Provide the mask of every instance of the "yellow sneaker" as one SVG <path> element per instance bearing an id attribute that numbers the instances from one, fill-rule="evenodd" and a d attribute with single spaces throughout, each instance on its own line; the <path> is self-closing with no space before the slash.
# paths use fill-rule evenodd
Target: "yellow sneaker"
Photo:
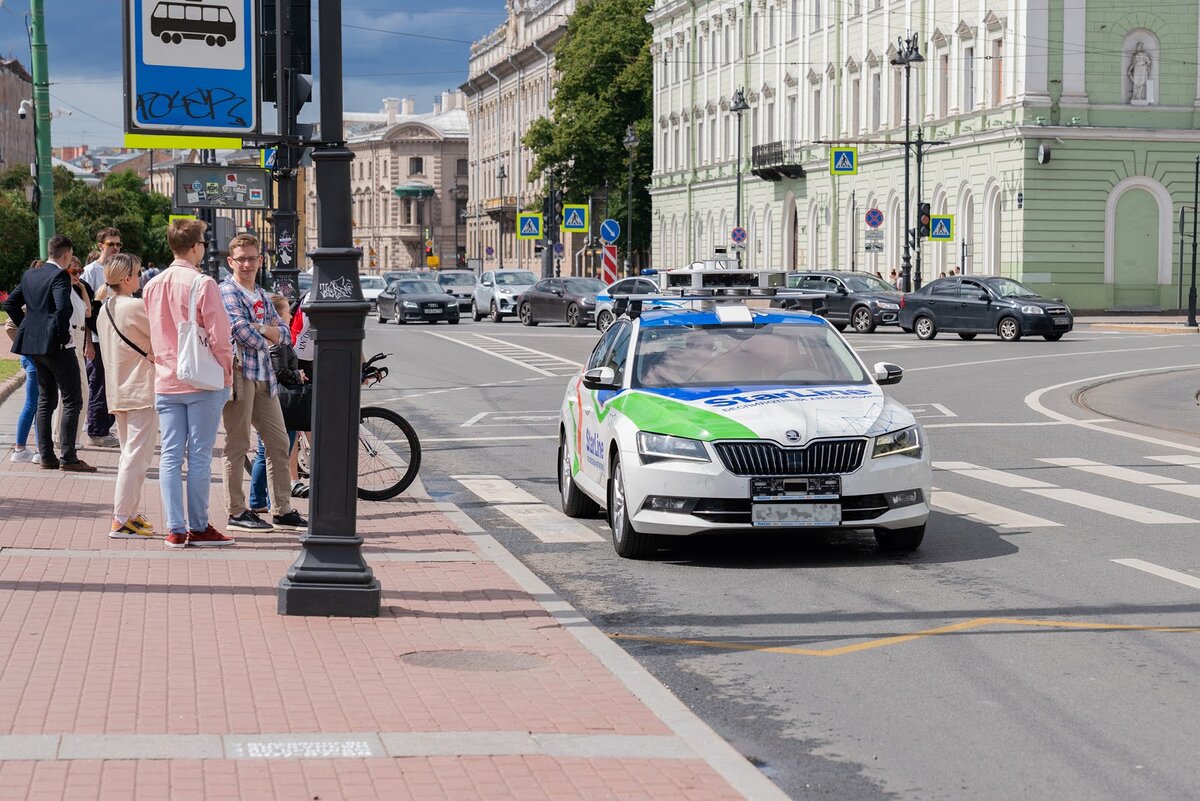
<path id="1" fill-rule="evenodd" d="M 153 532 L 141 528 L 135 523 L 135 519 L 133 518 L 121 524 L 113 522 L 108 536 L 114 539 L 148 539 L 154 536 Z"/>
<path id="2" fill-rule="evenodd" d="M 144 516 L 140 514 L 130 520 L 129 522 L 144 532 L 148 536 L 154 536 L 156 532 L 152 523 Z"/>

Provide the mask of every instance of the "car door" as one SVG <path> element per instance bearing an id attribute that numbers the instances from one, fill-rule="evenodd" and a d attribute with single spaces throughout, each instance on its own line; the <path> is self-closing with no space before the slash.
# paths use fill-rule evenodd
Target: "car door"
<path id="1" fill-rule="evenodd" d="M 561 279 L 547 279 L 543 290 L 540 294 L 541 319 L 551 322 L 562 322 L 565 318 L 565 309 L 566 305 L 564 287 Z"/>
<path id="2" fill-rule="evenodd" d="M 592 406 L 590 413 L 585 409 L 584 458 L 582 469 L 588 479 L 602 492 L 607 483 L 608 471 L 609 444 L 614 440 L 615 432 L 613 428 L 615 417 L 609 414 L 607 406 L 619 393 L 613 390 L 600 390 L 593 393 L 590 399 Z M 620 320 L 606 332 L 607 346 L 602 350 L 598 366 L 612 368 L 615 376 L 614 384 L 624 386 L 633 326 L 628 320 Z"/>
<path id="3" fill-rule="evenodd" d="M 393 307 L 394 283 L 388 285 L 379 295 L 376 300 L 376 312 L 379 319 L 385 319 L 391 316 L 393 312 Z"/>
<path id="4" fill-rule="evenodd" d="M 494 272 L 489 271 L 482 274 L 480 277 L 474 293 L 475 308 L 481 313 L 486 313 L 490 306 L 494 283 Z"/>
<path id="5" fill-rule="evenodd" d="M 823 280 L 823 291 L 827 293 L 826 303 L 828 310 L 828 318 L 832 321 L 840 324 L 849 322 L 850 300 L 847 287 L 839 278 L 832 276 L 826 276 Z"/>
<path id="6" fill-rule="evenodd" d="M 954 329 L 965 332 L 991 331 L 994 327 L 991 321 L 993 307 L 990 301 L 990 294 L 980 282 L 969 279 L 962 279 L 959 286 L 959 300 L 954 320 Z"/>
<path id="7" fill-rule="evenodd" d="M 940 279 L 929 285 L 929 293 L 925 295 L 909 295 L 910 300 L 919 302 L 932 316 L 938 329 L 944 331 L 950 331 L 957 330 L 955 321 L 958 316 L 959 288 L 957 279 Z M 914 312 L 915 319 L 918 312 Z"/>
<path id="8" fill-rule="evenodd" d="M 603 464 L 596 464 L 595 443 L 601 441 L 600 422 L 597 412 L 597 396 L 600 392 L 586 389 L 580 380 L 577 384 L 574 406 L 574 435 L 571 446 L 578 464 L 577 483 L 588 488 L 593 494 L 602 493 L 603 489 L 598 480 L 603 471 Z M 628 326 L 627 321 L 618 321 L 601 336 L 584 366 L 584 372 L 606 365 L 613 344 L 620 332 L 621 326 Z"/>

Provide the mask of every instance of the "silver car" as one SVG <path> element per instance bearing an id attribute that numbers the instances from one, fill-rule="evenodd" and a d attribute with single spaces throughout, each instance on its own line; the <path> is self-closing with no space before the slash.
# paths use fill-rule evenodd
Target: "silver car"
<path id="1" fill-rule="evenodd" d="M 518 269 L 489 270 L 482 274 L 476 284 L 471 305 L 472 321 L 479 321 L 486 313 L 493 322 L 501 322 L 503 317 L 516 315 L 516 298 L 537 283 L 538 279 L 531 271 Z"/>
<path id="2" fill-rule="evenodd" d="M 617 281 L 607 287 L 604 292 L 597 295 L 594 318 L 597 329 L 602 332 L 606 331 L 616 319 L 613 310 L 614 303 L 619 296 L 661 294 L 656 282 L 648 278 L 636 277 L 629 277 Z"/>
<path id="3" fill-rule="evenodd" d="M 477 281 L 475 274 L 469 270 L 442 270 L 437 273 L 436 281 L 447 293 L 455 297 L 458 302 L 460 311 L 465 312 L 471 307 L 474 291 Z"/>

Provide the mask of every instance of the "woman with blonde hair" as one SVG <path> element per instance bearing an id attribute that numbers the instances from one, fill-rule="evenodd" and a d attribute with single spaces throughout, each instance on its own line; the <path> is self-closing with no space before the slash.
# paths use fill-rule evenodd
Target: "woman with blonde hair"
<path id="1" fill-rule="evenodd" d="M 150 324 L 143 300 L 134 296 L 140 285 L 141 260 L 135 255 L 123 252 L 109 256 L 104 266 L 104 283 L 96 297 L 103 301 L 97 322 L 102 357 L 107 367 L 108 410 L 114 415 L 121 446 L 114 500 L 114 512 L 109 537 L 124 539 L 146 539 L 156 536 L 153 526 L 140 511 L 144 482 L 154 456 L 158 419 L 154 406 L 155 373 L 150 334 Z"/>

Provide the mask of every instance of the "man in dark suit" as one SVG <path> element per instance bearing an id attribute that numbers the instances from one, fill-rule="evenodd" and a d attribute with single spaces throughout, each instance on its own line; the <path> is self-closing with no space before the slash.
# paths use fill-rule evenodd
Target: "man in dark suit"
<path id="1" fill-rule="evenodd" d="M 76 357 L 70 348 L 72 341 L 71 321 L 72 309 L 70 277 L 64 269 L 73 256 L 73 243 L 65 235 L 55 235 L 48 242 L 49 261 L 24 273 L 20 283 L 4 303 L 4 310 L 19 327 L 11 351 L 29 357 L 37 367 L 39 394 L 36 421 L 41 466 L 46 469 L 60 469 L 78 472 L 94 472 L 95 468 L 77 458 L 76 437 L 82 404 L 81 377 Z M 51 418 L 61 393 L 63 408 L 60 431 L 61 461 L 54 455 L 51 431 Z"/>

